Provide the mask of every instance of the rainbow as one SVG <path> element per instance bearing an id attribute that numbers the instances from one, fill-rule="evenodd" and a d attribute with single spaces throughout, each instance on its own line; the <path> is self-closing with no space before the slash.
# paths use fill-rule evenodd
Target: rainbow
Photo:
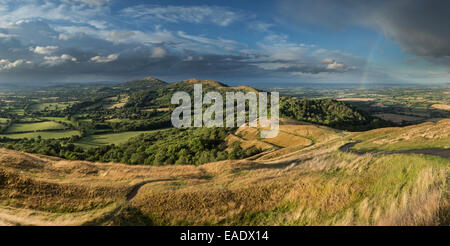
<path id="1" fill-rule="evenodd" d="M 367 75 L 370 64 L 374 56 L 375 51 L 376 51 L 380 44 L 383 38 L 383 36 L 382 35 L 378 35 L 378 36 L 374 44 L 373 44 L 365 63 L 362 75 L 360 81 L 360 88 L 363 89 L 365 88 L 365 84 L 367 84 Z"/>

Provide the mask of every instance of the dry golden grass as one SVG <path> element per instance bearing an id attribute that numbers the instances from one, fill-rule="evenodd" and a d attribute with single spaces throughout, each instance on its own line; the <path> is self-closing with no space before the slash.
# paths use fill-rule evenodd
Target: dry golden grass
<path id="1" fill-rule="evenodd" d="M 154 109 L 152 108 L 143 110 L 143 111 L 154 112 L 152 111 L 161 112 L 166 112 L 170 111 L 170 108 L 166 107 L 162 107 L 164 108 L 160 108 Z"/>
<path id="2" fill-rule="evenodd" d="M 107 110 L 108 109 L 123 108 L 128 101 L 129 99 L 129 97 L 125 97 L 123 98 L 118 102 L 111 105 L 106 106 Z"/>
<path id="3" fill-rule="evenodd" d="M 282 131 L 313 140 L 316 143 L 320 143 L 326 141 L 330 141 L 338 138 L 343 136 L 343 133 L 333 129 L 323 126 L 315 126 L 317 125 L 295 123 L 291 121 L 286 120 L 282 120 L 282 125 L 281 123 L 280 130 Z"/>
<path id="4" fill-rule="evenodd" d="M 154 224 L 169 224 L 173 225 L 194 224 L 259 225 L 375 225 L 388 224 L 392 225 L 439 224 L 441 220 L 438 215 L 442 207 L 443 185 L 446 179 L 446 173 L 438 160 L 429 160 L 425 165 L 431 166 L 420 170 L 418 178 L 413 171 L 410 177 L 404 178 L 389 174 L 389 170 L 383 164 L 400 160 L 407 160 L 407 169 L 419 163 L 424 164 L 419 157 L 406 157 L 402 156 L 375 158 L 369 156 L 359 157 L 355 160 L 344 156 L 335 156 L 335 162 L 330 164 L 330 156 L 320 155 L 302 163 L 287 164 L 281 161 L 275 164 L 259 164 L 251 162 L 242 162 L 237 165 L 221 162 L 220 166 L 228 164 L 232 165 L 231 169 L 210 172 L 214 175 L 210 181 L 196 182 L 186 182 L 175 185 L 168 183 L 149 184 L 142 188 L 136 197 L 130 202 L 130 206 L 137 209 L 150 218 Z M 204 170 L 216 170 L 218 164 L 208 164 Z M 393 196 L 398 190 L 403 196 Z M 400 186 L 406 180 L 406 189 Z M 397 170 L 403 173 L 403 168 Z M 368 167 L 369 171 L 363 172 Z"/>
<path id="5" fill-rule="evenodd" d="M 285 131 L 280 131 L 277 137 L 264 139 L 264 141 L 274 145 L 277 146 L 282 147 L 299 146 L 299 145 L 303 146 L 307 146 L 313 143 L 310 139 L 309 139 L 302 137 L 289 133 L 283 132 Z"/>
<path id="6" fill-rule="evenodd" d="M 424 134 L 435 139 L 436 124 L 429 123 L 403 128 L 390 128 L 349 135 L 326 128 L 317 127 L 296 122 L 284 123 L 283 131 L 290 131 L 292 136 L 319 136 L 311 146 L 296 145 L 265 153 L 256 160 L 223 161 L 196 166 L 133 166 L 114 163 L 95 163 L 80 161 L 70 161 L 0 149 L 0 224 L 7 225 L 176 225 L 435 225 L 439 224 L 448 225 L 449 217 L 448 194 L 449 160 L 440 157 L 411 154 L 371 155 L 359 155 L 339 152 L 339 147 L 358 136 L 371 141 L 380 133 L 385 140 L 391 135 L 393 139 L 403 134 Z M 445 122 L 437 126 L 442 134 Z"/>
<path id="7" fill-rule="evenodd" d="M 233 134 L 231 134 L 227 136 L 225 140 L 227 144 L 228 148 L 227 149 L 228 152 L 231 151 L 232 144 L 235 142 L 239 142 L 241 147 L 241 148 L 246 149 L 253 147 L 255 147 L 262 150 L 263 151 L 276 148 L 279 148 L 271 144 L 261 141 L 254 139 L 256 140 L 247 140 L 237 136 Z"/>
<path id="8" fill-rule="evenodd" d="M 450 110 L 450 105 L 442 104 L 434 104 L 430 107 L 432 107 L 437 109 Z"/>
<path id="9" fill-rule="evenodd" d="M 450 149 L 450 119 L 444 119 L 437 122 L 428 122 L 416 125 L 409 126 L 401 128 L 394 128 L 396 127 L 378 129 L 365 132 L 352 134 L 350 138 L 363 141 L 362 143 L 355 145 L 354 149 L 361 151 L 387 151 L 396 150 L 419 149 L 431 148 Z"/>
<path id="10" fill-rule="evenodd" d="M 209 85 L 218 88 L 225 88 L 225 86 L 219 82 L 218 81 L 210 80 L 201 80 L 194 78 L 192 78 L 185 81 L 186 82 L 193 84 L 198 84 Z"/>
<path id="11" fill-rule="evenodd" d="M 238 90 L 246 91 L 247 92 L 252 92 L 256 93 L 260 92 L 256 89 L 249 86 L 242 85 L 240 86 L 233 87 L 233 89 Z"/>
<path id="12" fill-rule="evenodd" d="M 234 134 L 228 136 L 226 140 L 229 145 L 237 141 L 241 142 L 241 147 L 245 149 L 254 146 L 263 150 L 283 148 L 277 153 L 287 153 L 313 144 L 336 139 L 342 135 L 338 131 L 325 127 L 308 124 L 293 120 L 285 119 L 281 118 L 280 121 L 280 127 L 278 137 L 267 139 L 260 139 L 260 128 L 249 127 L 245 125 L 238 128 Z"/>
<path id="13" fill-rule="evenodd" d="M 258 128 L 254 128 L 245 126 L 243 126 L 239 128 L 238 129 L 235 133 L 235 135 L 240 136 L 242 139 L 247 140 L 256 140 L 260 138 L 260 133 Z"/>

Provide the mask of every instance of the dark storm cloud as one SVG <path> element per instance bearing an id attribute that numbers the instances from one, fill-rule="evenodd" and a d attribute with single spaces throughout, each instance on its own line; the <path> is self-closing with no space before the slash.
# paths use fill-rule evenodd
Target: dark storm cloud
<path id="1" fill-rule="evenodd" d="M 204 46 L 200 45 L 197 50 L 189 50 L 184 47 L 197 47 L 198 43 L 187 41 L 181 42 L 174 37 L 169 36 L 164 42 L 146 43 L 132 40 L 128 42 L 119 42 L 115 39 L 108 40 L 109 32 L 100 33 L 96 35 L 75 31 L 78 27 L 68 33 L 58 32 L 43 21 L 25 21 L 13 24 L 8 28 L 0 31 L 4 35 L 0 35 L 0 76 L 9 82 L 18 81 L 66 81 L 75 80 L 79 81 L 95 79 L 108 80 L 115 80 L 148 75 L 168 77 L 175 75 L 180 77 L 229 78 L 259 78 L 276 77 L 287 78 L 292 77 L 292 73 L 316 74 L 323 73 L 341 73 L 354 70 L 351 66 L 333 60 L 329 63 L 325 64 L 318 60 L 307 63 L 294 60 L 289 56 L 284 59 L 279 59 L 277 54 L 292 53 L 291 46 L 284 47 L 290 52 L 282 52 L 283 48 L 278 46 L 276 52 L 269 54 L 249 54 L 238 52 L 231 54 L 219 54 L 200 52 Z M 294 50 L 301 50 L 297 57 L 306 56 L 301 52 L 307 52 L 308 48 L 299 48 L 292 44 Z M 215 43 L 215 40 L 202 38 L 201 42 Z M 339 56 L 330 51 L 330 55 Z M 127 37 L 134 36 L 130 32 Z"/>
<path id="2" fill-rule="evenodd" d="M 404 50 L 413 54 L 426 57 L 433 58 L 437 61 L 442 61 L 447 62 L 450 66 L 450 1 L 405 0 L 379 0 L 375 1 L 353 0 L 316 0 L 312 1 L 306 0 L 284 0 L 281 5 L 281 12 L 291 20 L 305 23 L 325 26 L 332 29 L 338 30 L 357 25 L 368 26 L 378 30 L 393 38 L 402 46 Z"/>
<path id="3" fill-rule="evenodd" d="M 290 40 L 287 35 L 269 31 L 273 25 L 262 22 L 253 22 L 253 26 L 266 35 L 256 43 L 250 44 L 219 35 L 210 36 L 202 34 L 194 34 L 183 28 L 182 23 L 195 24 L 206 24 L 224 28 L 245 20 L 244 12 L 233 9 L 210 6 L 137 6 L 120 11 L 120 15 L 113 17 L 109 15 L 109 1 L 99 0 L 97 5 L 84 0 L 76 4 L 70 1 L 36 0 L 18 4 L 11 0 L 1 1 L 5 2 L 0 8 L 0 82 L 15 82 L 44 81 L 49 82 L 106 80 L 121 81 L 136 77 L 152 75 L 167 78 L 177 76 L 178 78 L 195 77 L 221 79 L 265 79 L 280 78 L 293 81 L 311 75 L 324 78 L 333 73 L 333 78 L 349 74 L 354 77 L 358 77 L 358 67 L 365 62 L 359 57 L 333 50 L 320 49 L 313 44 L 305 44 Z M 179 29 L 169 30 L 165 23 L 180 23 Z M 142 28 L 142 20 L 151 20 L 152 24 Z M 330 63 L 322 63 L 325 58 Z"/>

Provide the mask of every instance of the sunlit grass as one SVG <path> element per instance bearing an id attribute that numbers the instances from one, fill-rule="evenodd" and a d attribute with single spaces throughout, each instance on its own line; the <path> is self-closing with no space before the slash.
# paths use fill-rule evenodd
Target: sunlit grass
<path id="1" fill-rule="evenodd" d="M 29 123 L 17 123 L 8 128 L 6 132 L 9 133 L 14 133 L 19 132 L 17 133 L 24 132 L 40 131 L 51 130 L 59 130 L 67 128 L 63 125 L 52 121 L 45 121 L 47 122 Z"/>
<path id="2" fill-rule="evenodd" d="M 55 139 L 68 138 L 75 135 L 79 135 L 82 134 L 78 131 L 74 130 L 68 130 L 66 131 L 58 131 L 38 132 L 21 133 L 15 134 L 0 134 L 0 137 L 5 137 L 13 139 L 19 139 L 28 138 L 28 139 L 41 137 L 43 139 Z"/>
<path id="3" fill-rule="evenodd" d="M 126 142 L 131 138 L 138 136 L 145 133 L 154 132 L 152 131 L 131 131 L 127 132 L 115 133 L 103 134 L 91 135 L 83 138 L 76 142 L 76 144 L 84 148 L 97 147 L 99 146 L 113 144 L 118 145 Z"/>

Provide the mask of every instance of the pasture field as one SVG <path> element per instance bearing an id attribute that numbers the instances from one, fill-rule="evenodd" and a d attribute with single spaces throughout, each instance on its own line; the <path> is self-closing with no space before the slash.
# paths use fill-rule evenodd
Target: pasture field
<path id="1" fill-rule="evenodd" d="M 5 137 L 13 139 L 17 139 L 28 138 L 28 139 L 41 137 L 43 139 L 54 139 L 69 138 L 76 135 L 80 137 L 80 132 L 75 130 L 70 130 L 66 131 L 52 131 L 44 132 L 46 131 L 38 132 L 19 133 L 17 134 L 0 134 L 0 137 Z"/>
<path id="2" fill-rule="evenodd" d="M 152 131 L 130 131 L 128 132 L 115 133 L 101 134 L 91 135 L 83 138 L 76 142 L 75 144 L 80 146 L 84 148 L 97 147 L 99 146 L 113 144 L 118 145 L 126 142 L 131 138 L 138 136 L 145 133 L 154 132 Z"/>
<path id="3" fill-rule="evenodd" d="M 68 120 L 64 117 L 40 117 L 40 119 L 51 121 L 58 122 L 56 123 L 60 122 L 72 125 L 74 125 L 74 123 L 72 121 Z"/>
<path id="4" fill-rule="evenodd" d="M 13 114 L 15 114 L 19 116 L 24 116 L 25 112 L 25 110 L 23 109 L 14 109 L 9 111 Z"/>
<path id="5" fill-rule="evenodd" d="M 374 98 L 340 98 L 336 100 L 340 101 L 355 102 L 365 102 L 377 100 Z"/>
<path id="6" fill-rule="evenodd" d="M 14 133 L 19 132 L 17 133 L 28 132 L 40 131 L 53 130 L 61 130 L 67 128 L 63 125 L 52 121 L 44 121 L 46 122 L 28 123 L 18 123 L 14 124 L 6 130 L 6 133 Z"/>
<path id="7" fill-rule="evenodd" d="M 116 109 L 123 108 L 128 101 L 129 98 L 127 96 L 123 96 L 125 97 L 120 98 L 120 100 L 116 97 L 107 98 L 110 99 L 105 101 L 109 102 L 107 101 L 113 101 L 112 103 L 106 104 L 105 103 L 104 108 L 109 109 Z"/>
<path id="8" fill-rule="evenodd" d="M 71 105 L 75 103 L 76 102 L 52 102 L 50 103 L 41 103 L 35 104 L 31 106 L 31 110 L 36 111 L 60 111 L 65 109 Z"/>
<path id="9" fill-rule="evenodd" d="M 19 122 L 22 123 L 33 123 L 42 122 L 42 120 L 38 118 L 32 117 L 24 117 L 20 119 Z"/>

